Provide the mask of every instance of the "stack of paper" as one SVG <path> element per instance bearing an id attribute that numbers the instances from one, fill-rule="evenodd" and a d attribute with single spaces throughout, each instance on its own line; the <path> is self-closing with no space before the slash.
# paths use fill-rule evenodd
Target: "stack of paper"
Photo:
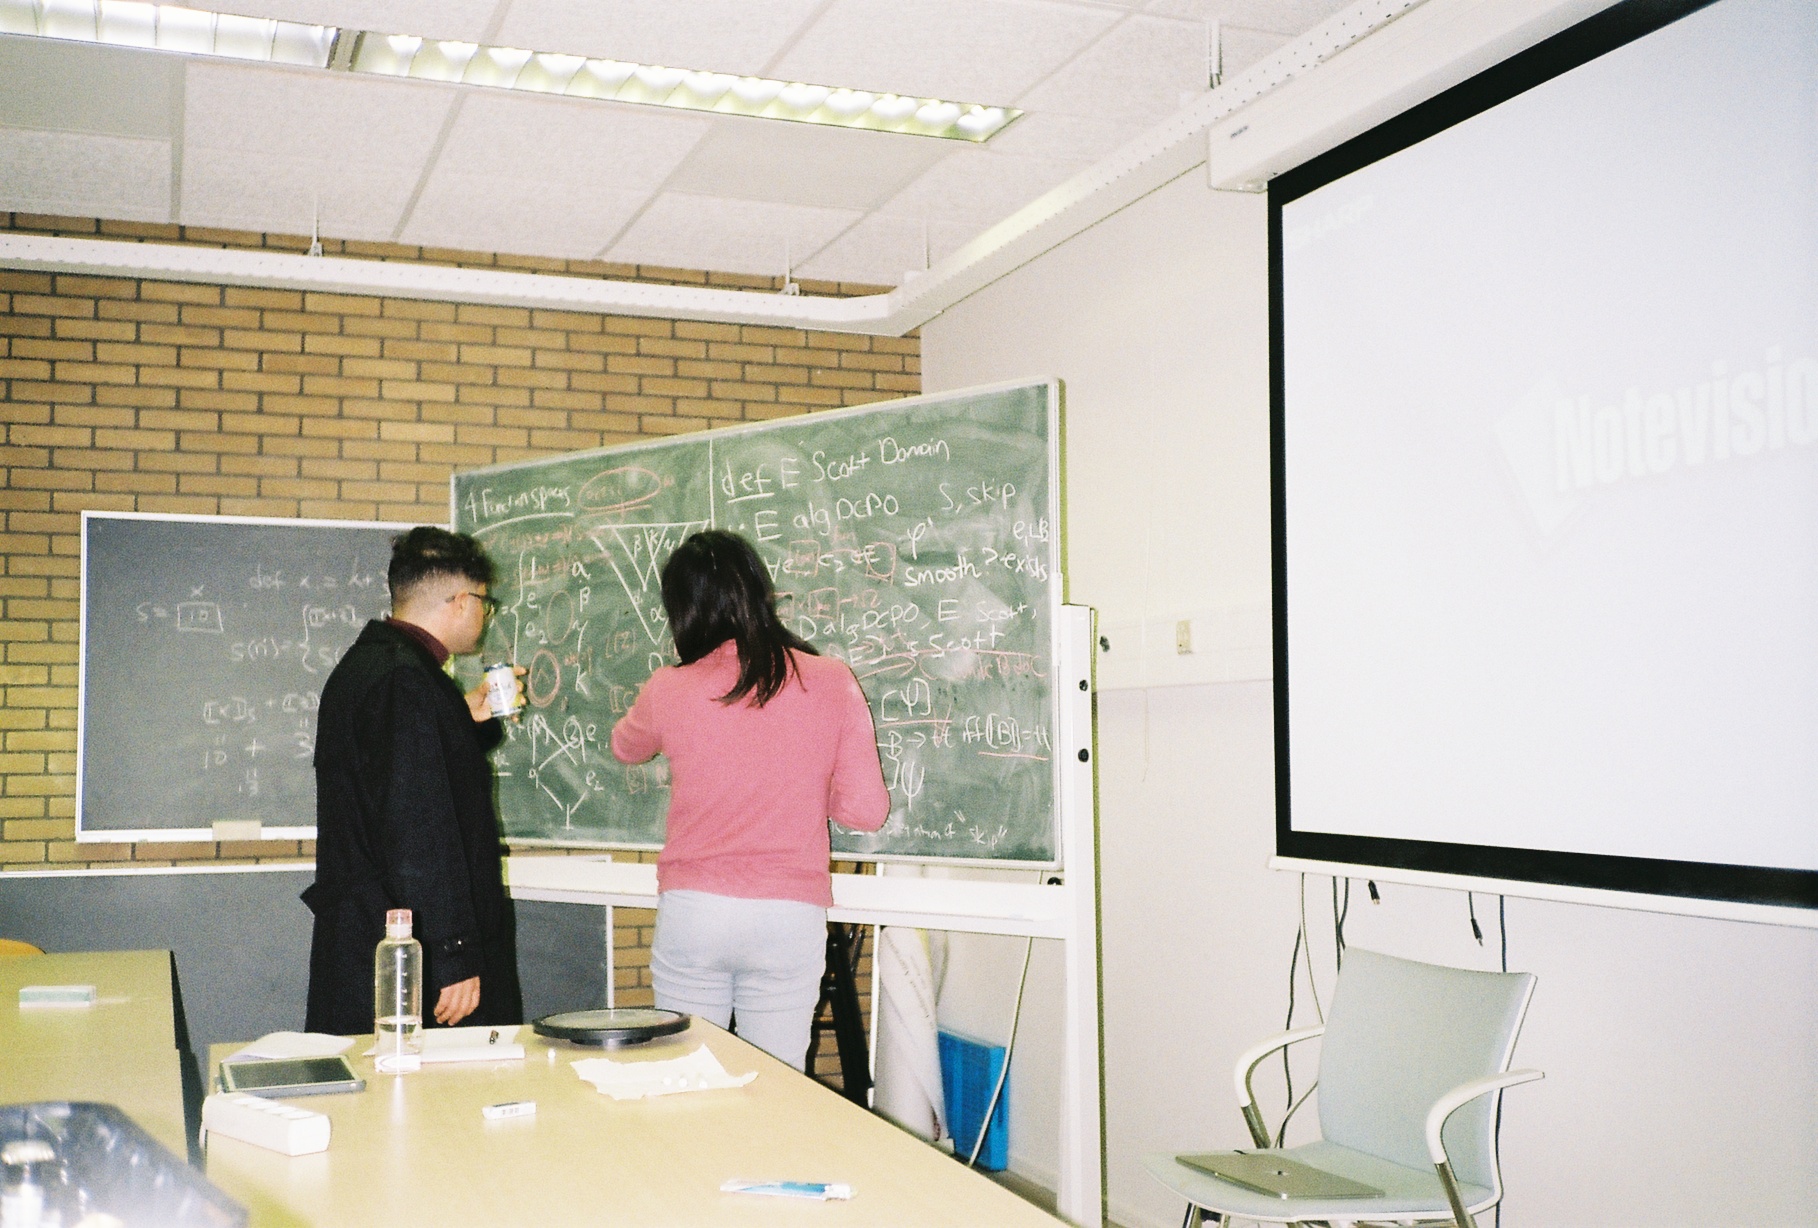
<path id="1" fill-rule="evenodd" d="M 756 1071 L 735 1075 L 728 1074 L 704 1044 L 684 1057 L 666 1060 L 621 1062 L 605 1058 L 581 1059 L 572 1064 L 577 1074 L 601 1092 L 616 1099 L 635 1099 L 689 1091 L 741 1087 L 755 1079 Z"/>
<path id="2" fill-rule="evenodd" d="M 318 1033 L 280 1031 L 267 1034 L 229 1056 L 226 1061 L 269 1059 L 285 1059 L 334 1056 L 345 1052 L 353 1043 L 351 1038 Z"/>
<path id="3" fill-rule="evenodd" d="M 448 1062 L 493 1061 L 520 1059 L 524 1058 L 524 1046 L 516 1041 L 519 1025 L 503 1025 L 494 1027 L 478 1026 L 426 1029 L 420 1033 L 420 1053 L 416 1055 L 422 1064 Z M 365 1053 L 369 1056 L 377 1054 L 377 1043 Z"/>

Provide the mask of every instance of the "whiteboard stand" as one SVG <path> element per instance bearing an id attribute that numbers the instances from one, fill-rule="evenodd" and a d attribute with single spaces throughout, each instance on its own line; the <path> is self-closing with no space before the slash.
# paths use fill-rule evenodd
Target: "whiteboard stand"
<path id="1" fill-rule="evenodd" d="M 1057 1205 L 1061 1217 L 1083 1228 L 1102 1228 L 1105 1213 L 1102 1019 L 1096 769 L 1093 711 L 1094 613 L 1088 606 L 1060 606 L 1059 651 L 1054 682 L 1058 713 L 1055 746 L 1064 757 L 1058 797 L 1062 866 L 1058 883 L 1014 883 L 901 876 L 833 874 L 830 921 L 1061 940 L 1064 945 L 1064 1021 Z M 656 907 L 656 866 L 589 856 L 533 856 L 510 857 L 508 879 L 513 898 L 606 906 L 610 950 L 611 907 Z"/>

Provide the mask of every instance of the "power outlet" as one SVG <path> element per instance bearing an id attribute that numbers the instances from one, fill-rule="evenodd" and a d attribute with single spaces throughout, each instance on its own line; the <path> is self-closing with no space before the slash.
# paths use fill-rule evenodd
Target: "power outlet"
<path id="1" fill-rule="evenodd" d="M 1190 619 L 1182 619 L 1177 621 L 1175 631 L 1175 644 L 1177 654 L 1182 655 L 1192 654 L 1192 624 Z"/>

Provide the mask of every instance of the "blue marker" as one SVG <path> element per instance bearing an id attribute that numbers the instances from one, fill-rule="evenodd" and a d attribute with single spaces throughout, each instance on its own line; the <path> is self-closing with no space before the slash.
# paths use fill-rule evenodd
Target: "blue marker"
<path id="1" fill-rule="evenodd" d="M 760 1182 L 732 1179 L 723 1183 L 720 1188 L 722 1192 L 752 1194 L 818 1200 L 846 1200 L 852 1197 L 852 1187 L 845 1183 L 819 1183 L 786 1181 L 776 1182 Z"/>

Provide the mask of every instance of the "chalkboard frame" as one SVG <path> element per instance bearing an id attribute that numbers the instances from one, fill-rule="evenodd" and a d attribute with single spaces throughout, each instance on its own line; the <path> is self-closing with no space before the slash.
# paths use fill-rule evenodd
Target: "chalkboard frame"
<path id="1" fill-rule="evenodd" d="M 701 431 L 459 471 L 450 478 L 449 524 L 460 527 L 460 483 L 496 474 L 521 474 L 594 457 L 627 457 L 705 440 L 736 439 L 800 427 L 804 421 L 827 422 L 857 418 L 918 406 L 954 402 L 1025 389 L 1041 389 L 1044 399 L 1044 462 L 1047 474 L 1045 513 L 1053 529 L 1046 553 L 1053 579 L 1046 592 L 1048 666 L 1052 683 L 1046 704 L 1051 728 L 1058 728 L 1063 701 L 1058 670 L 1064 652 L 1062 607 L 1067 603 L 1065 497 L 1064 384 L 1056 377 L 1007 381 Z M 1062 757 L 1056 754 L 1049 764 L 1050 796 L 1047 837 L 1054 856 L 1039 860 L 842 849 L 836 827 L 833 857 L 840 861 L 945 865 L 976 868 L 1056 870 L 1063 866 Z M 511 846 L 650 851 L 660 850 L 661 842 L 513 835 L 508 838 Z M 717 498 L 709 509 L 711 524 L 720 524 Z"/>
<path id="2" fill-rule="evenodd" d="M 398 535 L 418 526 L 413 522 L 376 521 L 85 510 L 81 513 L 79 631 L 76 779 L 76 841 L 80 843 L 133 843 L 182 842 L 220 839 L 212 822 L 172 827 L 110 828 L 86 826 L 85 788 L 90 692 L 89 664 L 90 634 L 90 524 L 99 521 L 148 521 L 286 529 L 369 529 Z M 313 840 L 317 827 L 312 823 L 259 826 L 257 831 L 234 832 L 233 839 L 286 841 Z M 148 735 L 156 728 L 148 722 Z"/>

